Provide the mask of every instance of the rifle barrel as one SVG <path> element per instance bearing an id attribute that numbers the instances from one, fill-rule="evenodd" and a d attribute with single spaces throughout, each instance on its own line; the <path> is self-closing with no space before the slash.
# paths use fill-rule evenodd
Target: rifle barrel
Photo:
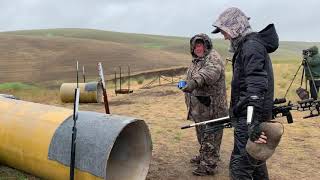
<path id="1" fill-rule="evenodd" d="M 225 122 L 225 120 L 230 120 L 230 117 L 228 116 L 220 118 L 210 120 L 197 123 L 195 123 L 183 126 L 182 128 L 181 126 L 181 129 L 185 129 L 190 128 L 196 126 L 208 124 L 213 123 L 221 122 Z"/>

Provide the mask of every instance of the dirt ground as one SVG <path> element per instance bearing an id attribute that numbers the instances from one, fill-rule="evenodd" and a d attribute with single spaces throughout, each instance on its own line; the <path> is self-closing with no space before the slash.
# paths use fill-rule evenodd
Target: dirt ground
<path id="1" fill-rule="evenodd" d="M 189 162 L 190 158 L 198 153 L 199 146 L 197 143 L 194 129 L 181 130 L 180 127 L 191 122 L 186 120 L 186 110 L 183 93 L 178 90 L 175 86 L 160 86 L 145 90 L 144 89 L 136 90 L 133 94 L 127 95 L 110 96 L 111 113 L 130 116 L 141 118 L 146 121 L 151 131 L 153 143 L 153 156 L 149 173 L 147 177 L 148 180 L 159 180 L 184 179 L 201 180 L 218 179 L 220 180 L 229 179 L 229 172 L 228 168 L 230 155 L 233 147 L 233 129 L 225 129 L 221 151 L 221 160 L 218 173 L 214 176 L 204 177 L 199 177 L 193 176 L 191 172 L 194 168 Z M 285 124 L 285 133 L 281 142 L 274 156 L 267 162 L 271 179 L 275 180 L 296 179 L 320 179 L 320 141 L 320 117 L 305 120 L 301 118 L 305 115 L 298 113 L 293 113 L 295 123 L 291 124 L 287 124 L 284 118 L 278 119 Z M 104 112 L 103 106 L 84 104 L 80 106 L 82 110 L 88 110 Z"/>
<path id="2" fill-rule="evenodd" d="M 178 90 L 175 86 L 168 85 L 166 86 L 160 86 L 149 89 L 143 89 L 135 90 L 133 94 L 116 96 L 111 93 L 110 100 L 110 108 L 112 113 L 116 114 L 136 117 L 145 120 L 150 128 L 153 142 L 153 155 L 147 180 L 164 180 L 179 179 L 205 180 L 214 179 L 225 180 L 229 179 L 229 172 L 228 168 L 229 160 L 233 145 L 233 129 L 225 129 L 221 150 L 221 160 L 217 174 L 213 176 L 203 177 L 199 177 L 193 176 L 191 172 L 194 168 L 189 162 L 190 158 L 198 153 L 199 146 L 197 143 L 194 129 L 181 130 L 180 126 L 190 123 L 186 118 L 186 111 L 183 93 Z M 288 125 L 284 118 L 279 119 L 285 125 L 285 132 L 282 140 L 273 157 L 267 162 L 269 169 L 269 173 L 272 180 L 298 179 L 315 180 L 320 178 L 320 174 L 319 170 L 320 166 L 320 118 L 302 119 L 305 114 L 297 113 L 293 113 L 295 123 Z M 80 110 L 87 110 L 100 112 L 104 112 L 103 104 L 81 104 Z M 72 104 L 64 104 L 52 102 L 51 104 L 72 108 Z M 8 167 L 0 167 L 0 175 L 2 170 Z M 31 175 L 29 179 L 35 179 Z"/>

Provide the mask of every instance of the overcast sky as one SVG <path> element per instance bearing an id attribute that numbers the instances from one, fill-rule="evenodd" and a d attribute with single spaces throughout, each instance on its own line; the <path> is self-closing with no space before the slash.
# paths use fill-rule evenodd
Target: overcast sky
<path id="1" fill-rule="evenodd" d="M 214 21 L 223 10 L 229 7 L 237 7 L 243 10 L 251 19 L 251 24 L 254 30 L 260 30 L 270 23 L 275 23 L 280 39 L 280 40 L 301 41 L 320 41 L 320 0 L 304 0 L 300 1 L 288 0 L 1 0 L 0 9 L 1 14 L 0 19 L 0 31 L 27 29 L 60 28 L 88 28 L 126 32 L 181 36 L 191 36 L 198 32 L 210 33 L 212 29 L 212 25 Z M 221 37 L 219 34 L 211 37 Z"/>

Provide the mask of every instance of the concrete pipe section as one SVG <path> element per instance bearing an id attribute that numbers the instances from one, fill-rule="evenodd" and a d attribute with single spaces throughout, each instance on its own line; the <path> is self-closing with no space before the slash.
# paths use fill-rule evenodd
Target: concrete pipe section
<path id="1" fill-rule="evenodd" d="M 0 163 L 29 173 L 44 179 L 48 179 L 65 180 L 69 179 L 69 170 L 72 128 L 73 124 L 72 115 L 72 110 L 58 107 L 28 102 L 0 97 Z M 119 180 L 141 180 L 145 179 L 148 171 L 151 158 L 152 148 L 152 144 L 150 134 L 146 123 L 142 120 L 129 117 L 90 112 L 80 111 L 77 123 L 76 158 L 76 163 L 75 179 L 80 180 L 94 180 L 98 179 Z"/>
<path id="2" fill-rule="evenodd" d="M 103 101 L 103 91 L 102 86 L 100 83 L 96 82 L 91 82 L 87 83 L 79 83 L 80 93 L 80 103 L 102 103 Z M 74 90 L 77 86 L 77 83 L 63 83 L 60 88 L 60 98 L 62 102 L 67 103 L 73 103 L 74 101 Z"/>

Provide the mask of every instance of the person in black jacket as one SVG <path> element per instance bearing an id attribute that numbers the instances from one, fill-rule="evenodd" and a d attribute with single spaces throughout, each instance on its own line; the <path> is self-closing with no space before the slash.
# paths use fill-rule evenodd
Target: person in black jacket
<path id="1" fill-rule="evenodd" d="M 273 52 L 278 48 L 279 42 L 277 33 L 273 24 L 268 25 L 265 29 L 259 32 L 253 32 L 249 23 L 249 19 L 242 11 L 237 8 L 229 8 L 222 13 L 213 25 L 216 29 L 211 33 L 216 33 L 221 32 L 227 40 L 231 41 L 230 51 L 234 53 L 232 61 L 233 67 L 233 76 L 231 84 L 231 91 L 230 114 L 235 122 L 234 139 L 234 148 L 230 160 L 230 173 L 231 179 L 244 179 L 265 180 L 269 179 L 266 163 L 257 160 L 253 158 L 246 152 L 245 147 L 248 139 L 256 143 L 267 143 L 267 138 L 264 133 L 260 131 L 259 123 L 272 120 L 272 113 L 274 93 L 274 83 L 272 63 L 268 54 Z M 254 106 L 253 121 L 250 125 L 247 125 L 247 106 Z"/>

